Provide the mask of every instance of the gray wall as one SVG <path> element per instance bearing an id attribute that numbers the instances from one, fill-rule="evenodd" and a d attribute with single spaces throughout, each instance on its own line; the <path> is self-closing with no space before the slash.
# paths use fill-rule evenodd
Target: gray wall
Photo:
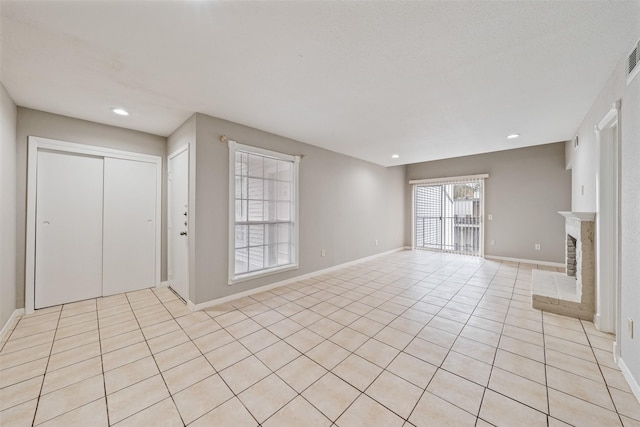
<path id="1" fill-rule="evenodd" d="M 16 308 L 16 259 L 16 133 L 17 107 L 4 87 L 0 82 L 0 330 L 4 326 Z"/>
<path id="2" fill-rule="evenodd" d="M 200 114 L 196 114 L 196 183 L 195 206 L 195 271 L 191 278 L 193 302 L 200 303 L 296 276 L 405 246 L 405 167 L 386 168 L 241 125 Z M 240 143 L 268 149 L 284 153 L 304 156 L 300 163 L 299 210 L 299 269 L 228 286 L 228 198 L 229 180 L 227 144 L 219 141 L 221 133 Z M 321 257 L 321 249 L 326 249 L 326 257 Z"/>
<path id="3" fill-rule="evenodd" d="M 571 198 L 571 173 L 565 169 L 565 149 L 564 142 L 544 145 L 408 165 L 407 172 L 409 180 L 460 176 L 489 173 L 489 177 L 485 184 L 485 217 L 492 213 L 493 221 L 485 220 L 485 255 L 489 255 L 550 262 L 564 262 L 565 241 L 564 218 L 556 212 L 569 210 Z M 409 219 L 411 214 L 411 196 L 409 188 L 407 208 Z M 534 251 L 535 243 L 541 243 L 541 251 Z M 490 240 L 495 240 L 495 246 L 489 245 Z"/>
<path id="4" fill-rule="evenodd" d="M 618 342 L 620 346 L 621 358 L 634 377 L 636 384 L 640 383 L 640 335 L 637 331 L 640 324 L 640 240 L 640 170 L 638 166 L 640 159 L 640 75 L 630 85 L 626 86 L 626 56 L 620 60 L 605 86 L 587 114 L 578 131 L 580 144 L 577 150 L 567 146 L 567 151 L 571 157 L 570 161 L 574 178 L 572 208 L 576 211 L 596 211 L 595 187 L 596 183 L 596 168 L 598 161 L 598 152 L 594 128 L 609 111 L 616 100 L 621 100 L 620 121 L 621 151 L 621 233 L 621 310 L 619 314 L 622 327 L 618 334 Z M 634 319 L 636 331 L 634 340 L 629 337 L 626 318 Z M 629 45 L 629 52 L 640 36 L 640 30 Z M 581 191 L 581 185 L 585 185 L 585 196 Z"/>
<path id="5" fill-rule="evenodd" d="M 16 230 L 17 234 L 17 265 L 16 296 L 18 307 L 24 307 L 26 222 L 26 193 L 28 136 L 38 136 L 53 139 L 140 153 L 158 155 L 166 159 L 166 138 L 149 134 L 72 118 L 30 109 L 19 107 L 17 119 L 17 220 Z M 163 211 L 162 220 L 162 277 L 166 278 L 166 246 L 165 242 L 166 226 L 166 216 Z M 163 190 L 162 197 L 164 206 L 166 202 L 166 185 L 163 184 Z M 166 161 L 163 160 L 163 176 L 166 176 Z"/>

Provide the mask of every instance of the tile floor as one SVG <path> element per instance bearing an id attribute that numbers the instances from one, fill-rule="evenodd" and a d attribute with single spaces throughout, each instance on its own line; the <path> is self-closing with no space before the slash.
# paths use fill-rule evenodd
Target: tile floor
<path id="1" fill-rule="evenodd" d="M 531 266 L 434 253 L 405 251 L 192 314 L 168 288 L 151 289 L 46 309 L 20 319 L 0 350 L 0 425 L 5 426 L 161 426 L 413 426 L 640 426 L 640 406 L 611 358 L 612 336 L 595 331 L 593 324 L 533 310 L 530 301 Z"/>

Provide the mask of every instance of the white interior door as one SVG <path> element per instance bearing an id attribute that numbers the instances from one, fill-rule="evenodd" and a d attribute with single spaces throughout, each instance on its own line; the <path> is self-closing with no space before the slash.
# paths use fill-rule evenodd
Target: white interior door
<path id="1" fill-rule="evenodd" d="M 156 284 L 156 200 L 157 164 L 142 161 L 113 158 L 105 158 L 104 177 L 104 234 L 103 257 L 104 262 L 103 283 L 103 296 L 147 288 Z"/>
<path id="2" fill-rule="evenodd" d="M 103 158 L 76 154 L 38 150 L 37 158 L 36 225 L 35 276 L 35 308 L 40 308 L 97 297 L 102 294 L 102 236 L 103 204 Z"/>
<path id="3" fill-rule="evenodd" d="M 169 242 L 168 249 L 168 276 L 170 285 L 183 299 L 188 300 L 189 294 L 188 253 L 188 203 L 189 181 L 189 151 L 186 147 L 169 157 L 168 167 L 169 171 L 169 186 L 168 203 L 169 207 L 168 226 L 168 238 Z"/>

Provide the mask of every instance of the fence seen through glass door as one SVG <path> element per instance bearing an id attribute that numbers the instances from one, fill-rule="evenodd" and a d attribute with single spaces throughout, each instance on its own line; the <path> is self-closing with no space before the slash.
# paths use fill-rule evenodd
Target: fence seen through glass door
<path id="1" fill-rule="evenodd" d="M 459 182 L 430 183 L 414 185 L 414 248 L 419 249 L 425 249 L 470 255 L 481 256 L 482 232 L 482 221 L 483 179 L 473 179 Z"/>

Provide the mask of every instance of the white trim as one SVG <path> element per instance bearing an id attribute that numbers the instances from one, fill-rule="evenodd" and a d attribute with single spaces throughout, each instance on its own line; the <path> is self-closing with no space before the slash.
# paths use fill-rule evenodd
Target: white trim
<path id="1" fill-rule="evenodd" d="M 489 178 L 489 174 L 479 174 L 475 175 L 471 175 L 452 177 L 434 178 L 428 179 L 424 179 L 410 180 L 408 184 L 415 185 L 431 183 L 439 183 L 454 182 L 470 180 L 477 179 L 484 179 Z"/>
<path id="2" fill-rule="evenodd" d="M 162 281 L 156 286 L 160 288 L 163 287 L 168 287 L 170 286 L 170 282 L 168 281 Z"/>
<path id="3" fill-rule="evenodd" d="M 595 238 L 596 260 L 596 314 L 598 318 L 597 329 L 606 332 L 619 333 L 621 308 L 620 297 L 621 240 L 621 231 L 620 227 L 621 217 L 621 189 L 620 185 L 621 161 L 621 139 L 620 112 L 621 100 L 616 100 L 610 109 L 595 127 L 596 144 L 598 155 L 598 159 L 596 167 L 596 234 Z M 600 154 L 603 149 L 601 131 L 616 127 L 615 138 L 610 140 L 606 139 L 613 154 L 616 158 L 612 172 L 616 189 L 613 195 L 613 211 L 603 205 L 600 186 L 602 174 L 600 159 Z M 601 212 L 612 213 L 614 222 L 613 227 L 611 247 L 601 237 L 601 230 L 608 229 L 601 221 Z"/>
<path id="4" fill-rule="evenodd" d="M 256 147 L 240 144 L 232 140 L 228 140 L 229 156 L 229 219 L 228 250 L 228 276 L 227 284 L 230 286 L 239 283 L 275 274 L 297 269 L 299 268 L 299 166 L 300 156 L 285 154 Z M 235 275 L 235 158 L 235 154 L 237 150 L 249 154 L 253 153 L 264 156 L 293 163 L 292 201 L 294 209 L 293 215 L 293 229 L 290 237 L 293 243 L 293 250 L 291 254 L 291 263 L 284 265 L 258 271 Z"/>
<path id="5" fill-rule="evenodd" d="M 412 205 L 410 223 L 411 221 L 411 251 L 416 249 L 416 199 L 417 186 L 415 185 L 410 185 L 411 193 L 411 199 Z M 411 180 L 410 183 L 411 184 Z"/>
<path id="6" fill-rule="evenodd" d="M 189 143 L 186 143 L 181 147 L 169 154 L 167 158 L 170 159 L 174 158 L 175 157 L 185 151 L 189 149 Z"/>
<path id="7" fill-rule="evenodd" d="M 232 279 L 230 278 L 227 285 L 232 285 L 244 282 L 263 277 L 272 276 L 270 275 L 278 274 L 293 270 L 297 270 L 299 267 L 297 263 L 295 264 L 290 264 L 257 271 L 255 272 L 244 273 L 241 275 L 239 275 Z"/>
<path id="8" fill-rule="evenodd" d="M 126 151 L 97 146 L 88 145 L 46 138 L 34 136 L 29 136 L 28 139 L 30 148 L 33 143 L 40 149 L 42 148 L 57 151 L 67 152 L 90 155 L 101 157 L 106 157 L 129 160 L 135 160 L 161 164 L 161 156 L 157 155 L 146 154 Z"/>
<path id="9" fill-rule="evenodd" d="M 202 310 L 211 307 L 222 304 L 238 299 L 276 288 L 324 274 L 347 267 L 372 260 L 385 255 L 406 250 L 405 246 L 366 257 L 340 264 L 320 270 L 286 279 L 281 281 L 275 282 L 234 294 L 208 301 L 203 303 L 197 304 L 187 301 L 187 305 L 191 310 L 196 311 Z"/>
<path id="10" fill-rule="evenodd" d="M 524 259 L 508 257 L 489 255 L 485 255 L 484 258 L 493 260 L 514 262 L 546 266 L 562 268 L 566 265 L 563 263 L 552 262 L 535 260 L 528 259 Z"/>
<path id="11" fill-rule="evenodd" d="M 36 212 L 37 168 L 38 150 L 45 149 L 61 152 L 75 153 L 103 157 L 152 163 L 157 164 L 156 185 L 156 233 L 155 240 L 156 244 L 155 275 L 154 281 L 157 287 L 160 282 L 161 274 L 161 241 L 162 223 L 161 219 L 162 199 L 162 156 L 130 152 L 97 146 L 93 146 L 33 136 L 28 136 L 27 193 L 26 238 L 25 271 L 25 313 L 30 314 L 34 312 L 35 286 L 35 246 Z"/>
<path id="12" fill-rule="evenodd" d="M 481 208 L 480 217 L 480 243 L 479 241 L 480 247 L 480 257 L 484 257 L 485 249 L 484 251 L 485 245 L 485 198 L 486 182 L 484 178 L 481 182 L 481 197 L 480 204 Z"/>
<path id="13" fill-rule="evenodd" d="M 612 120 L 618 116 L 621 104 L 621 100 L 616 100 L 613 104 L 611 108 L 603 118 L 599 122 L 595 127 L 595 132 L 598 132 L 604 129 Z"/>
<path id="14" fill-rule="evenodd" d="M 163 160 L 161 156 L 155 156 L 157 157 L 156 165 L 156 216 L 155 220 L 156 224 L 156 229 L 155 250 L 156 248 L 155 273 L 154 278 L 156 287 L 158 287 L 161 281 L 162 259 L 162 206 L 163 170 Z"/>
<path id="15" fill-rule="evenodd" d="M 227 284 L 230 285 L 235 273 L 235 193 L 235 179 L 231 178 L 232 174 L 235 174 L 235 152 L 237 144 L 234 140 L 228 140 L 229 158 L 228 185 L 229 189 L 228 192 L 229 196 L 228 203 L 228 240 L 227 244 L 228 248 L 228 255 Z"/>
<path id="16" fill-rule="evenodd" d="M 0 333 L 0 343 L 4 342 L 7 334 L 13 330 L 22 315 L 24 315 L 24 309 L 20 308 L 14 310 L 12 314 L 4 325 Z M 2 347 L 0 344 L 0 348 Z"/>
<path id="17" fill-rule="evenodd" d="M 618 365 L 620 368 L 622 373 L 634 395 L 636 399 L 640 402 L 640 385 L 637 379 L 633 375 L 629 368 L 626 365 L 623 359 L 619 357 L 618 360 Z"/>
<path id="18" fill-rule="evenodd" d="M 595 221 L 596 217 L 596 212 L 578 212 L 562 211 L 558 211 L 558 213 L 567 219 L 582 221 Z"/>
<path id="19" fill-rule="evenodd" d="M 32 141 L 29 136 L 28 148 L 27 179 L 27 199 L 26 222 L 25 275 L 25 313 L 29 314 L 34 312 L 35 298 L 35 243 L 36 214 L 35 210 L 36 204 L 36 195 L 37 189 L 36 185 L 38 149 L 37 148 L 38 144 L 36 140 Z"/>
<path id="20" fill-rule="evenodd" d="M 229 147 L 231 148 L 232 144 L 234 150 L 240 151 L 251 154 L 257 154 L 263 156 L 287 161 L 291 162 L 295 162 L 298 157 L 299 160 L 299 156 L 290 155 L 257 147 L 237 143 L 237 142 L 229 139 Z"/>

